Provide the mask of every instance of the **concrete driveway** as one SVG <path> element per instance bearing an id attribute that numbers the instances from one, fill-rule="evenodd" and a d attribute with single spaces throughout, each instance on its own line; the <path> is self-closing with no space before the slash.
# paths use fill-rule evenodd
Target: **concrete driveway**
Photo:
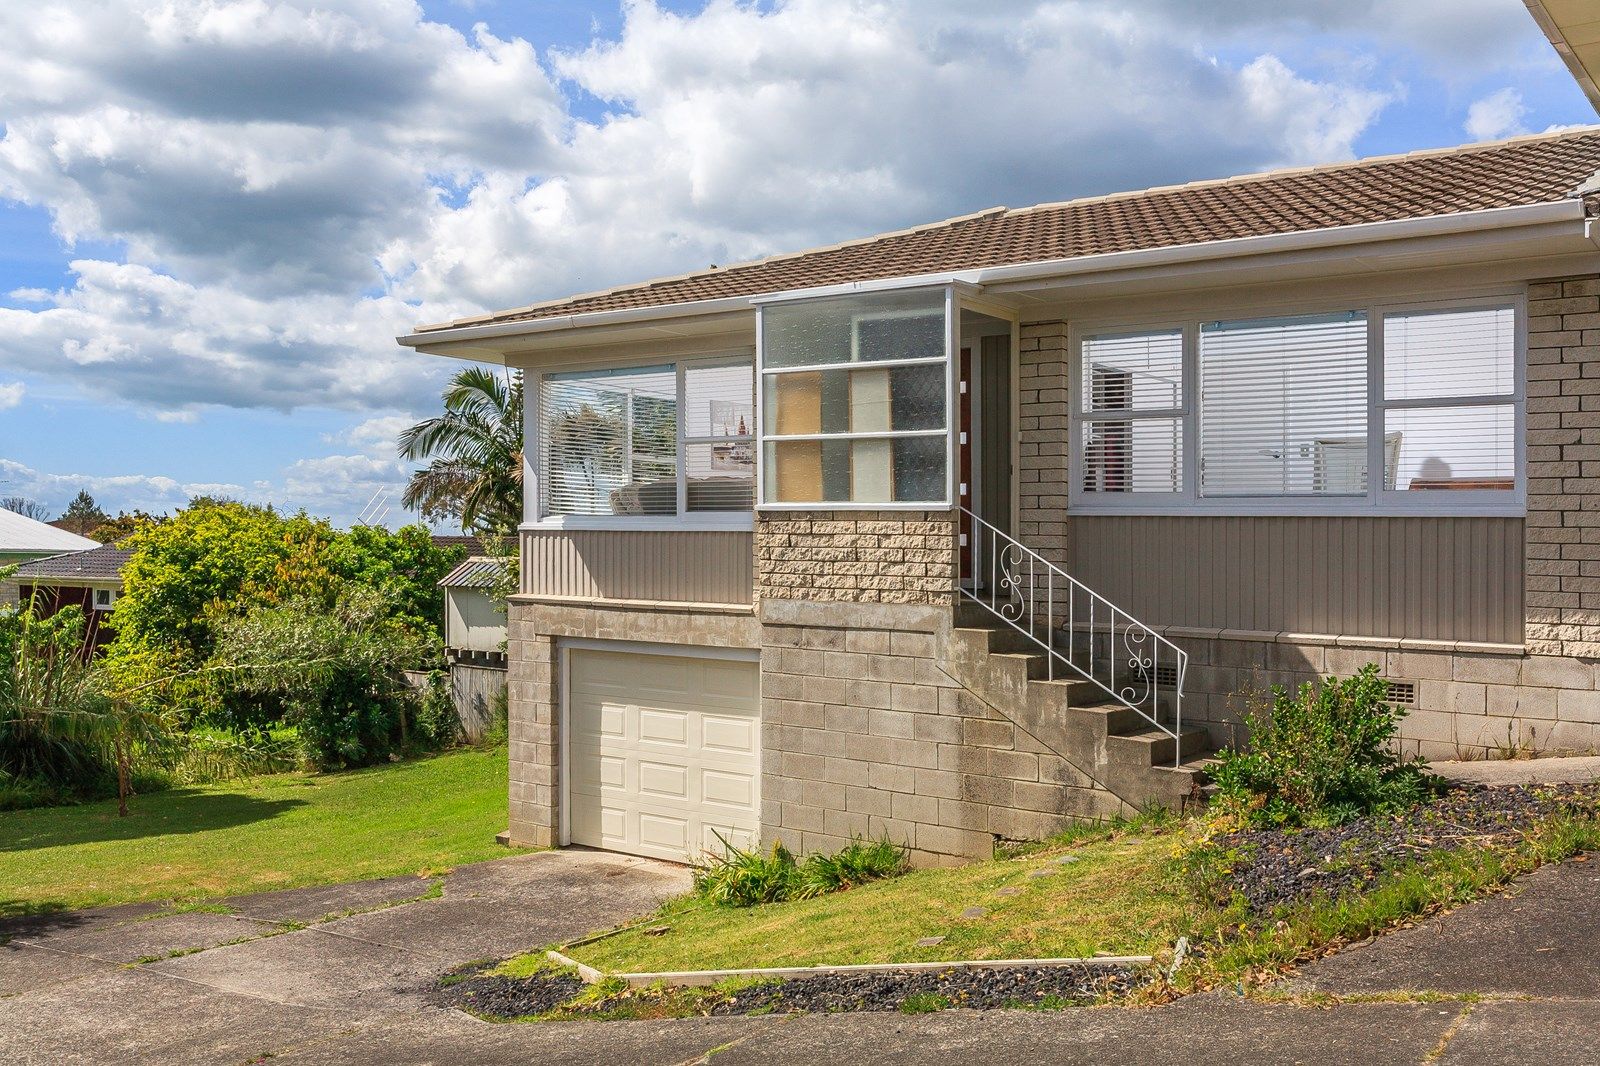
<path id="1" fill-rule="evenodd" d="M 492 1024 L 428 1005 L 422 994 L 437 973 L 461 962 L 504 955 L 627 920 L 688 886 L 682 867 L 597 853 L 565 852 L 523 856 L 462 868 L 447 879 L 438 897 L 408 902 L 429 885 L 409 878 L 240 899 L 232 914 L 163 914 L 153 908 L 127 908 L 10 925 L 11 941 L 0 949 L 0 1063 L 233 1063 L 356 1064 L 695 1063 L 714 1055 L 715 1066 L 839 1058 L 861 1063 L 1160 1064 L 1308 1063 L 1587 1066 L 1600 1060 L 1600 960 L 1590 947 L 1600 936 L 1600 857 L 1542 869 L 1506 893 L 1322 960 L 1271 990 L 1278 1002 L 1226 994 L 1195 996 L 1163 1008 L 896 1015 L 874 1014 L 612 1023 Z M 363 912 L 286 932 L 285 924 L 357 908 Z M 134 967 L 128 962 L 189 951 Z"/>
<path id="2" fill-rule="evenodd" d="M 369 1027 L 381 1030 L 408 1016 L 440 1013 L 423 996 L 439 973 L 469 961 L 501 957 L 625 922 L 689 887 L 689 872 L 681 866 L 610 854 L 572 850 L 531 854 L 462 867 L 437 883 L 410 877 L 229 899 L 230 913 L 173 913 L 142 905 L 0 923 L 0 1024 L 0 1063 L 242 1062 Z"/>

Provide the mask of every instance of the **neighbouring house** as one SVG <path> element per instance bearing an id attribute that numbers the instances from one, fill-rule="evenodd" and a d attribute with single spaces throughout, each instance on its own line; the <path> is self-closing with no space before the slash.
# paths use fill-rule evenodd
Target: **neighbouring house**
<path id="1" fill-rule="evenodd" d="M 0 509 L 0 569 L 34 560 L 67 552 L 76 552 L 98 547 L 98 542 L 4 509 Z M 18 599 L 18 581 L 13 577 L 8 578 L 0 574 L 0 604 L 16 603 Z"/>
<path id="2" fill-rule="evenodd" d="M 85 651 L 91 654 L 113 638 L 115 632 L 105 623 L 123 588 L 122 569 L 132 554 L 131 550 L 108 544 L 35 560 L 21 565 L 15 576 L 19 601 L 31 601 L 40 617 L 49 617 L 68 605 L 81 608 L 86 619 Z"/>
<path id="3" fill-rule="evenodd" d="M 493 593 L 503 574 L 504 563 L 491 557 L 472 556 L 462 562 L 438 582 L 444 593 L 444 635 L 453 699 L 465 735 L 475 741 L 492 726 L 500 704 L 506 695 L 507 669 L 507 614 L 494 600 Z"/>
<path id="4" fill-rule="evenodd" d="M 927 864 L 987 857 L 999 839 L 1041 837 L 1073 821 L 1191 797 L 1207 751 L 1236 739 L 1247 690 L 1379 666 L 1405 718 L 1404 749 L 1431 757 L 1481 756 L 1507 746 L 1594 750 L 1600 732 L 1600 127 L 976 214 L 872 238 L 420 328 L 400 342 L 423 352 L 521 368 L 528 394 L 520 590 L 509 605 L 510 837 L 684 859 L 724 837 L 814 849 L 887 833 Z"/>

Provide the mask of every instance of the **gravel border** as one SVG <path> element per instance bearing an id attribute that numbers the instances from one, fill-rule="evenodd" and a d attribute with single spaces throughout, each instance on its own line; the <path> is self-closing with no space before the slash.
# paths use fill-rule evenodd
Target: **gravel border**
<path id="1" fill-rule="evenodd" d="M 1140 966 L 1077 964 L 1068 966 L 933 970 L 831 974 L 756 984 L 728 994 L 703 988 L 702 1013 L 717 1016 L 804 1012 L 899 1011 L 914 997 L 913 1007 L 927 1010 L 951 1007 L 984 1010 L 1088 1005 L 1129 993 L 1139 982 Z M 572 972 L 551 970 L 520 979 L 482 974 L 458 978 L 435 989 L 431 998 L 436 1005 L 457 1008 L 490 1018 L 513 1019 L 546 1013 L 570 1002 L 589 986 Z M 600 1014 L 660 994 L 652 990 L 632 988 L 612 996 L 595 999 L 572 1011 L 576 1015 Z"/>
<path id="2" fill-rule="evenodd" d="M 1252 913 L 1258 917 L 1320 895 L 1334 897 L 1372 884 L 1385 870 L 1402 865 L 1429 852 L 1447 851 L 1467 846 L 1516 842 L 1541 820 L 1564 813 L 1594 814 L 1600 810 L 1600 783 L 1584 785 L 1457 787 L 1434 800 L 1393 815 L 1367 816 L 1334 828 L 1297 830 L 1248 829 L 1218 837 L 1213 845 L 1234 855 L 1226 882 L 1242 895 Z"/>

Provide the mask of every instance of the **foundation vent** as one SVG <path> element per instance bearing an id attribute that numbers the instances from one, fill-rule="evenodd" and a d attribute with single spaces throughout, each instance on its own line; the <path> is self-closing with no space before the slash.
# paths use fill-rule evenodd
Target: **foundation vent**
<path id="1" fill-rule="evenodd" d="M 1411 681 L 1395 681 L 1391 680 L 1386 683 L 1386 701 L 1391 704 L 1406 706 L 1415 706 L 1417 697 L 1416 683 Z"/>

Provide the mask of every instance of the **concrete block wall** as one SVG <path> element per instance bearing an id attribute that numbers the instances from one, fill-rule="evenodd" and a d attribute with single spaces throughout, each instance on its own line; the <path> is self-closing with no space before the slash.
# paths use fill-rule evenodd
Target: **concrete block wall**
<path id="1" fill-rule="evenodd" d="M 756 589 L 757 599 L 812 599 L 869 603 L 950 604 L 954 601 L 957 561 L 955 511 L 832 511 L 759 512 L 755 517 Z"/>
<path id="2" fill-rule="evenodd" d="M 1600 275 L 1540 280 L 1529 286 L 1527 372 L 1527 453 L 1528 509 L 1526 525 L 1526 645 L 1531 654 L 1600 658 Z"/>
<path id="3" fill-rule="evenodd" d="M 946 864 L 991 856 L 995 839 L 1038 839 L 1082 820 L 1129 812 L 1119 800 L 952 680 L 938 665 L 941 634 L 952 624 L 949 610 L 933 606 L 780 600 L 764 602 L 761 609 L 763 716 L 762 839 L 805 851 L 838 849 L 853 836 L 887 837 L 910 846 L 919 865 Z"/>
<path id="4" fill-rule="evenodd" d="M 1334 645 L 1294 641 L 1174 637 L 1191 654 L 1184 701 L 1184 722 L 1208 725 L 1214 748 L 1247 741 L 1242 724 L 1250 692 L 1266 693 L 1273 684 L 1289 687 L 1331 676 L 1348 677 L 1369 663 L 1376 663 L 1385 679 L 1414 683 L 1415 699 L 1402 723 L 1400 738 L 1403 752 L 1433 760 L 1505 757 L 1513 752 L 1590 753 L 1600 746 L 1600 663 L 1572 657 L 1525 656 L 1512 649 L 1495 653 L 1454 650 L 1422 650 L 1392 642 L 1357 638 Z"/>

